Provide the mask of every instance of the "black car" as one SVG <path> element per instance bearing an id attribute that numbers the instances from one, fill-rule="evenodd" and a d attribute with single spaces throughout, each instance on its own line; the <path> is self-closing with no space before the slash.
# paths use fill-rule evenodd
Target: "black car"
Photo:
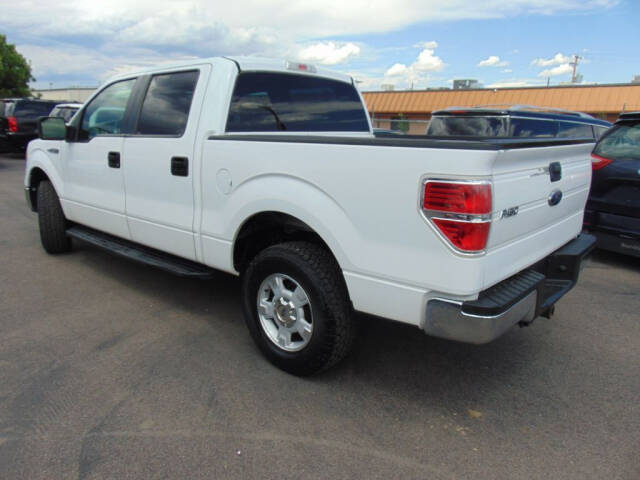
<path id="1" fill-rule="evenodd" d="M 640 257 L 640 112 L 620 115 L 613 128 L 600 139 L 592 153 L 592 163 L 593 175 L 590 195 L 586 207 L 584 223 L 585 229 L 596 235 L 598 247 Z"/>
<path id="2" fill-rule="evenodd" d="M 588 114 L 553 108 L 523 105 L 491 106 L 467 107 L 454 107 L 433 112 L 426 134 L 430 136 L 483 137 L 517 137 L 540 138 L 592 138 L 597 140 L 613 125 L 608 121 L 597 119 Z"/>
<path id="3" fill-rule="evenodd" d="M 24 151 L 29 141 L 37 137 L 37 123 L 39 118 L 48 116 L 54 106 L 61 102 L 24 98 L 0 99 L 0 149 L 7 151 Z"/>

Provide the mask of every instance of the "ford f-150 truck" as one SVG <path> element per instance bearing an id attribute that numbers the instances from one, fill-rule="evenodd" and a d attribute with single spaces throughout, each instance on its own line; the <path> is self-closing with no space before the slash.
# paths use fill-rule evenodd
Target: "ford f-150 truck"
<path id="1" fill-rule="evenodd" d="M 410 138 L 375 137 L 361 96 L 352 78 L 307 64 L 251 58 L 214 58 L 122 75 L 109 81 L 90 98 L 68 126 L 59 117 L 40 120 L 40 139 L 29 143 L 25 179 L 26 199 L 38 216 L 42 245 L 49 254 L 68 251 L 75 240 L 92 243 L 117 254 L 185 276 L 207 278 L 215 268 L 241 277 L 244 316 L 252 337 L 264 355 L 280 369 L 306 376 L 332 366 L 347 354 L 354 336 L 353 312 L 363 312 L 414 325 L 431 335 L 471 343 L 488 343 L 516 324 L 527 325 L 539 316 L 551 316 L 555 302 L 576 284 L 581 262 L 594 246 L 594 238 L 580 233 L 591 176 L 591 140 Z"/>

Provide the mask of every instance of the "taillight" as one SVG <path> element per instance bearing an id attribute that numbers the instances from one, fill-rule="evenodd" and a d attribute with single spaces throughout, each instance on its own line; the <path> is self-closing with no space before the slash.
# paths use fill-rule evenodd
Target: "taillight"
<path id="1" fill-rule="evenodd" d="M 18 132 L 18 122 L 16 117 L 12 116 L 10 117 L 8 117 L 8 122 L 9 130 L 14 133 Z"/>
<path id="2" fill-rule="evenodd" d="M 436 181 L 428 181 L 425 186 L 425 194 L 423 207 L 428 210 L 433 210 L 465 214 L 486 214 L 491 212 L 492 203 L 491 194 L 491 185 L 486 183 L 475 184 L 473 183 L 452 183 Z"/>
<path id="3" fill-rule="evenodd" d="M 613 160 L 608 158 L 597 155 L 593 153 L 591 154 L 592 160 L 592 170 L 595 171 L 599 170 L 605 167 L 613 162 Z"/>
<path id="4" fill-rule="evenodd" d="M 425 184 L 422 202 L 423 212 L 427 218 L 443 236 L 449 242 L 458 250 L 467 253 L 481 253 L 486 247 L 490 231 L 492 206 L 492 187 L 490 182 L 473 182 L 428 180 Z"/>

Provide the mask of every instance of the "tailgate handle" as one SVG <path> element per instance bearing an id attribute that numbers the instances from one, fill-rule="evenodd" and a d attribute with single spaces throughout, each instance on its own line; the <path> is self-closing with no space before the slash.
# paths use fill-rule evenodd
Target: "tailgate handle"
<path id="1" fill-rule="evenodd" d="M 555 182 L 561 180 L 562 176 L 562 168 L 560 162 L 553 162 L 549 164 L 549 170 L 550 178 L 551 182 Z"/>

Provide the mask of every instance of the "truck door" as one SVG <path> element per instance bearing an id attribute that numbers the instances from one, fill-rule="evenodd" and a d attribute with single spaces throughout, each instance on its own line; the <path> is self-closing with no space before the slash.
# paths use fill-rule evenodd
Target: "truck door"
<path id="1" fill-rule="evenodd" d="M 86 105 L 77 121 L 77 138 L 67 144 L 66 149 L 61 149 L 61 156 L 65 157 L 63 164 L 65 176 L 64 196 L 61 200 L 64 206 L 65 213 L 70 220 L 125 238 L 130 238 L 125 213 L 125 201 L 124 184 L 121 160 L 123 141 L 132 107 L 131 100 L 136 78 L 116 82 L 107 86 Z"/>
<path id="2" fill-rule="evenodd" d="M 123 167 L 126 196 L 126 213 L 132 240 L 185 258 L 196 259 L 193 225 L 194 215 L 194 153 L 196 134 L 205 87 L 206 67 L 202 66 L 184 70 L 154 74 L 145 78 L 146 84 L 141 88 L 142 96 L 140 109 L 133 134 L 124 139 Z"/>

